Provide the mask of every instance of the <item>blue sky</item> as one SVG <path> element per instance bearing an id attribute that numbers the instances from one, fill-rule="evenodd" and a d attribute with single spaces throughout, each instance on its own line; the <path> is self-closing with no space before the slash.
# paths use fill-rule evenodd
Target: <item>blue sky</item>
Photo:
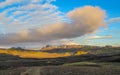
<path id="1" fill-rule="evenodd" d="M 118 0 L 91 0 L 42 0 L 0 0 L 0 20 L 1 18 L 0 25 L 0 47 L 15 46 L 19 46 L 24 45 L 28 47 L 32 45 L 36 45 L 34 47 L 40 46 L 41 45 L 45 45 L 49 43 L 53 43 L 55 42 L 62 43 L 66 42 L 71 43 L 71 42 L 75 43 L 91 45 L 98 45 L 102 46 L 105 45 L 109 45 L 120 46 L 120 29 L 119 31 L 120 25 L 120 11 L 119 9 L 120 5 L 120 1 Z M 62 39 L 67 39 L 61 42 L 60 40 L 64 40 Z M 89 24 L 87 23 L 89 20 L 87 19 L 90 19 Z M 68 41 L 72 39 L 74 41 Z M 105 22 L 106 24 L 102 26 Z M 94 30 L 92 28 L 95 26 Z M 91 13 L 89 15 L 88 11 L 89 12 Z M 78 18 L 76 18 L 77 16 L 78 14 Z M 101 25 L 98 24 L 99 23 L 101 23 Z"/>
<path id="2" fill-rule="evenodd" d="M 105 10 L 106 10 L 108 16 L 109 14 L 109 17 L 118 17 L 120 14 L 119 15 L 120 9 L 119 11 L 120 3 L 119 5 L 120 1 L 118 0 L 108 0 L 110 1 L 106 0 L 102 1 L 104 0 L 83 0 L 85 1 L 81 0 L 69 0 L 61 1 L 63 0 L 58 0 L 55 2 L 53 3 L 58 6 L 61 11 L 66 12 L 70 11 L 70 10 L 75 8 L 78 7 L 86 6 L 87 5 L 98 6 Z"/>

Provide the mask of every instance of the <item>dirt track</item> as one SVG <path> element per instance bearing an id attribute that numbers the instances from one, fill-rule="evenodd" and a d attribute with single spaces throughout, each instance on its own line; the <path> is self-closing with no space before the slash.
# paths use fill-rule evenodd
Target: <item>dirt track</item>
<path id="1" fill-rule="evenodd" d="M 33 67 L 35 68 L 30 68 L 28 69 L 24 72 L 19 75 L 43 75 L 41 71 L 41 68 L 39 67 Z"/>

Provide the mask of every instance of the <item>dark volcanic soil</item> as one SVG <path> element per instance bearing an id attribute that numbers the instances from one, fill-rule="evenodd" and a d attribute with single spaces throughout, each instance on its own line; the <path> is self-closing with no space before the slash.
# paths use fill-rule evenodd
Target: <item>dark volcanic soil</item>
<path id="1" fill-rule="evenodd" d="M 24 68 L 20 68 L 5 70 L 0 70 L 0 75 L 120 75 L 120 67 L 96 67 L 82 66 L 48 66 L 46 67 L 32 67 Z"/>

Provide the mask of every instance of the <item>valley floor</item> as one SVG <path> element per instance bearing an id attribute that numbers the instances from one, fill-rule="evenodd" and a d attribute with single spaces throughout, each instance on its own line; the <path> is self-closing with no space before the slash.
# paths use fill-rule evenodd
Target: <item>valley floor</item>
<path id="1" fill-rule="evenodd" d="M 120 67 L 119 63 L 112 63 L 114 64 L 110 63 L 106 64 L 108 63 L 97 63 L 99 64 L 95 63 L 97 64 L 94 63 L 94 64 L 90 62 L 91 63 L 86 62 L 88 63 L 84 62 L 85 63 L 87 64 L 83 64 L 83 62 L 79 62 L 78 64 L 77 62 L 77 66 L 75 63 L 64 65 L 58 66 L 43 66 L 39 67 L 41 66 L 34 67 L 36 66 L 32 67 L 21 67 L 10 69 L 4 70 L 0 70 L 0 75 L 120 75 Z"/>

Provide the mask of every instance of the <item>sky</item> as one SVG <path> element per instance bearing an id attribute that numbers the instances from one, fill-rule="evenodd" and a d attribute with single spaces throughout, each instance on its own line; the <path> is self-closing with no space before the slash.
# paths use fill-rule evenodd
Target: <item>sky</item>
<path id="1" fill-rule="evenodd" d="M 120 1 L 118 0 L 104 0 L 106 1 L 100 0 L 51 0 L 0 0 L 0 47 L 25 47 L 29 48 L 36 47 L 40 47 L 49 44 L 53 45 L 70 44 L 91 45 L 105 46 L 106 45 L 120 46 L 120 29 L 119 31 L 120 25 L 120 11 L 119 9 L 120 5 Z"/>

